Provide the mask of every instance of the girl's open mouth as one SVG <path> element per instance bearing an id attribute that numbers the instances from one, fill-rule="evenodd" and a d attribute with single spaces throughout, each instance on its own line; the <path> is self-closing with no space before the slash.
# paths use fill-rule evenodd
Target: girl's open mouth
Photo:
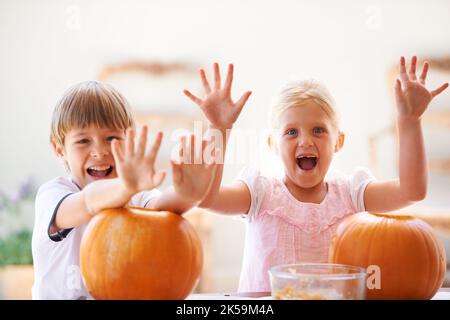
<path id="1" fill-rule="evenodd" d="M 91 176 L 97 178 L 103 178 L 108 176 L 112 173 L 113 169 L 114 168 L 110 165 L 104 165 L 100 166 L 92 166 L 87 169 L 87 173 Z"/>
<path id="2" fill-rule="evenodd" d="M 318 159 L 317 157 L 313 156 L 301 156 L 296 159 L 297 160 L 297 164 L 301 170 L 312 170 L 317 165 Z"/>

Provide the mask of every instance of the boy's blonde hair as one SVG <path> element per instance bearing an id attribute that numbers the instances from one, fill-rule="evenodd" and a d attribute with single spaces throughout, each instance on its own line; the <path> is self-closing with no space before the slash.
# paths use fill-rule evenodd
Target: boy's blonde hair
<path id="1" fill-rule="evenodd" d="M 306 79 L 308 80 L 293 81 L 288 83 L 282 87 L 278 93 L 273 99 L 272 101 L 269 120 L 271 129 L 278 129 L 278 120 L 281 114 L 289 108 L 302 106 L 307 100 L 312 100 L 322 108 L 330 118 L 336 129 L 339 127 L 339 120 L 334 99 L 330 93 L 324 85 L 318 81 L 313 79 Z"/>
<path id="2" fill-rule="evenodd" d="M 110 85 L 99 81 L 87 81 L 75 85 L 66 92 L 58 103 L 53 113 L 51 127 L 51 140 L 58 145 L 63 147 L 66 134 L 73 128 L 84 128 L 93 125 L 100 128 L 125 129 L 135 126 L 130 107 L 126 99 L 114 88 Z"/>

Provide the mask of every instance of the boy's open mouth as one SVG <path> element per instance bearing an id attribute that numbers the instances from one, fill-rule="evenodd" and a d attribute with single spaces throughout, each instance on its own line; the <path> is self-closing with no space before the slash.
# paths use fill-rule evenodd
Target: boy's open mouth
<path id="1" fill-rule="evenodd" d="M 318 159 L 317 157 L 307 155 L 309 156 L 301 156 L 297 157 L 297 164 L 301 170 L 311 170 L 317 165 Z"/>
<path id="2" fill-rule="evenodd" d="M 113 169 L 114 168 L 110 165 L 103 165 L 99 166 L 92 166 L 87 169 L 87 172 L 90 176 L 98 178 L 102 178 L 106 177 L 112 173 Z"/>

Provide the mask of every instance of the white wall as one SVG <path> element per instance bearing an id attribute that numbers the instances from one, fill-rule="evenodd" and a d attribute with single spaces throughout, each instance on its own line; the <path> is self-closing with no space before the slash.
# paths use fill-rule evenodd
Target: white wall
<path id="1" fill-rule="evenodd" d="M 254 92 L 236 127 L 258 129 L 264 127 L 271 95 L 285 80 L 310 76 L 320 79 L 326 83 L 338 102 L 347 138 L 344 150 L 336 156 L 334 166 L 348 173 L 357 165 L 369 165 L 367 136 L 390 124 L 394 110 L 386 75 L 400 55 L 441 56 L 450 53 L 450 2 L 446 0 L 424 1 L 310 1 L 288 0 L 269 1 L 253 0 L 203 1 L 199 0 L 183 1 L 117 1 L 57 0 L 49 1 L 1 0 L 0 5 L 0 190 L 11 190 L 32 174 L 40 183 L 64 172 L 52 154 L 48 144 L 50 116 L 54 105 L 65 89 L 77 82 L 94 78 L 102 65 L 131 59 L 191 62 L 209 67 L 212 62 L 235 63 L 235 95 L 251 88 Z M 230 275 L 232 282 L 217 284 L 218 290 L 235 290 L 240 266 L 245 225 L 239 220 L 215 216 L 216 272 Z M 224 182 L 231 182 L 242 165 L 227 166 Z M 384 178 L 396 174 L 392 166 L 384 171 Z M 443 205 L 450 206 L 446 192 L 441 198 Z M 389 150 L 384 156 L 392 163 L 393 155 Z M 76 11 L 80 12 L 79 27 L 76 18 Z M 448 189 L 449 184 L 446 180 L 441 183 Z M 172 94 L 181 94 L 181 88 Z"/>

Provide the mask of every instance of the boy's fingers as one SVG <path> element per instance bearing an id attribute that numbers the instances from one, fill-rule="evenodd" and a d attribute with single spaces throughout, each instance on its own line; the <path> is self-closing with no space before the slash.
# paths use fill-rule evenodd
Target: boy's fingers
<path id="1" fill-rule="evenodd" d="M 233 64 L 229 64 L 227 76 L 225 83 L 224 89 L 228 92 L 231 92 L 231 88 L 233 79 L 233 72 L 234 68 Z"/>
<path id="2" fill-rule="evenodd" d="M 418 57 L 414 56 L 411 58 L 411 62 L 409 72 L 409 78 L 412 80 L 417 80 L 416 75 L 416 70 L 417 58 Z"/>
<path id="3" fill-rule="evenodd" d="M 163 134 L 162 132 L 158 132 L 153 145 L 149 153 L 148 158 L 149 162 L 153 165 L 155 161 L 157 155 L 161 145 L 162 137 L 163 139 Z"/>
<path id="4" fill-rule="evenodd" d="M 113 156 L 116 162 L 123 162 L 123 153 L 120 147 L 119 142 L 118 140 L 114 139 L 111 144 L 111 148 Z"/>
<path id="5" fill-rule="evenodd" d="M 135 136 L 134 129 L 130 128 L 128 128 L 126 134 L 126 156 L 131 157 L 135 156 L 134 155 L 134 146 L 135 148 L 134 140 Z"/>
<path id="6" fill-rule="evenodd" d="M 444 84 L 440 87 L 439 88 L 432 91 L 431 94 L 433 98 L 443 92 L 449 85 L 450 84 L 446 83 Z"/>
<path id="7" fill-rule="evenodd" d="M 214 63 L 214 67 L 213 65 L 214 71 L 214 78 L 215 82 L 214 84 L 215 90 L 220 90 L 221 84 L 221 80 L 220 71 L 218 63 Z"/>
<path id="8" fill-rule="evenodd" d="M 147 142 L 147 137 L 148 129 L 146 125 L 144 125 L 141 131 L 140 140 L 139 138 L 138 148 L 136 154 L 138 157 L 142 157 L 144 156 Z"/>
<path id="9" fill-rule="evenodd" d="M 206 93 L 209 94 L 211 91 L 211 89 L 208 81 L 206 77 L 205 71 L 204 69 L 200 69 L 200 77 L 204 88 Z"/>
<path id="10" fill-rule="evenodd" d="M 401 81 L 408 81 L 408 75 L 406 73 L 405 58 L 402 56 L 401 55 L 400 62 L 400 77 Z"/>
<path id="11" fill-rule="evenodd" d="M 195 103 L 198 105 L 200 105 L 204 102 L 202 100 L 194 95 L 189 91 L 185 89 L 184 91 L 183 89 L 183 93 L 190 99 Z"/>
<path id="12" fill-rule="evenodd" d="M 423 65 L 422 72 L 419 79 L 420 83 L 423 83 L 421 84 L 425 85 L 427 74 L 429 67 L 429 63 L 426 61 Z"/>

